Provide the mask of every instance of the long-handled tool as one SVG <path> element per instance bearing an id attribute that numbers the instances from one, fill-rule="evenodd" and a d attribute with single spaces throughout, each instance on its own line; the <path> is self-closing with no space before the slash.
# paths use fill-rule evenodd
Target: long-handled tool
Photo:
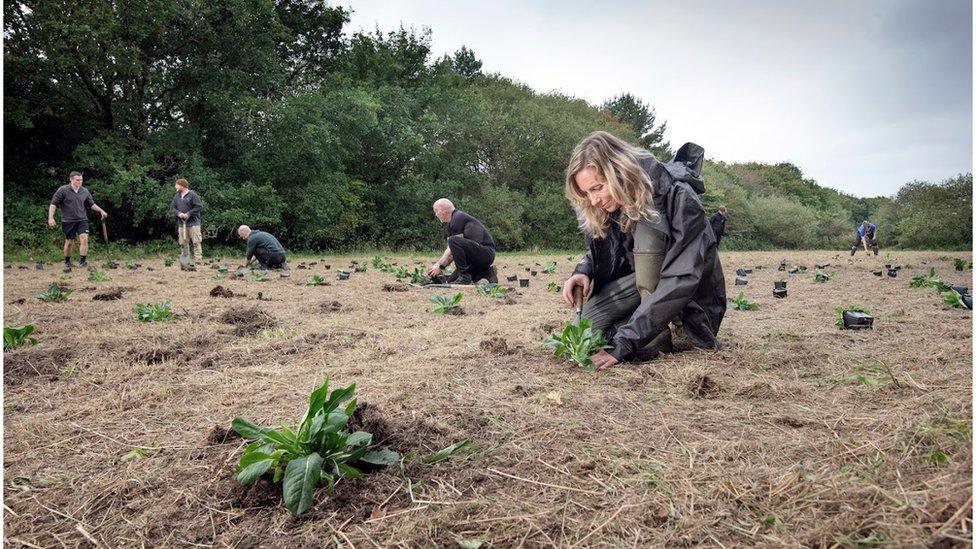
<path id="1" fill-rule="evenodd" d="M 105 244 L 107 245 L 109 242 L 107 227 L 104 218 L 101 221 L 102 232 Z"/>
<path id="2" fill-rule="evenodd" d="M 583 288 L 580 284 L 573 287 L 573 302 L 576 309 L 576 323 L 578 326 L 581 321 L 582 316 L 583 296 Z"/>

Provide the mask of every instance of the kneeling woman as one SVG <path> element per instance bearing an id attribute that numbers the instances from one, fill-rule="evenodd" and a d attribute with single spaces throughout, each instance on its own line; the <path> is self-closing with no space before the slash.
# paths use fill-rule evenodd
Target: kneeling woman
<path id="1" fill-rule="evenodd" d="M 673 162 L 660 163 L 649 153 L 605 132 L 596 132 L 583 139 L 574 150 L 566 173 L 565 194 L 576 210 L 589 250 L 563 287 L 562 295 L 568 305 L 574 306 L 574 288 L 589 296 L 582 313 L 607 336 L 611 348 L 590 357 L 597 368 L 607 368 L 625 360 L 647 360 L 670 348 L 670 323 L 679 321 L 685 335 L 697 347 L 716 348 L 716 336 L 726 309 L 725 284 L 714 235 L 697 194 L 705 191 L 700 175 L 704 150 L 691 142 L 680 148 Z"/>

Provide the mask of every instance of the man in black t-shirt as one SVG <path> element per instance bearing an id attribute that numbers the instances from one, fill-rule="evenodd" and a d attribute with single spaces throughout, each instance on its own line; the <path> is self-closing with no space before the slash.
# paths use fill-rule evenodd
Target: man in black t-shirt
<path id="1" fill-rule="evenodd" d="M 79 239 L 80 266 L 87 269 L 88 239 L 89 230 L 86 207 L 100 214 L 103 220 L 109 215 L 94 202 L 87 188 L 83 187 L 83 176 L 80 172 L 74 171 L 69 176 L 69 184 L 63 185 L 57 189 L 52 198 L 49 206 L 48 225 L 53 229 L 56 225 L 54 214 L 57 209 L 61 209 L 61 217 L 62 231 L 65 238 L 63 246 L 64 262 L 64 272 L 70 272 L 72 267 L 70 260 L 74 239 Z"/>
<path id="2" fill-rule="evenodd" d="M 495 256 L 494 243 L 490 233 L 480 221 L 468 214 L 455 208 L 452 202 L 443 197 L 433 204 L 434 215 L 444 224 L 444 234 L 447 240 L 447 247 L 440 258 L 427 273 L 431 278 L 438 277 L 444 269 L 453 261 L 456 266 L 454 282 L 458 284 L 471 284 L 485 277 L 490 282 L 498 283 L 496 269 L 492 266 Z"/>

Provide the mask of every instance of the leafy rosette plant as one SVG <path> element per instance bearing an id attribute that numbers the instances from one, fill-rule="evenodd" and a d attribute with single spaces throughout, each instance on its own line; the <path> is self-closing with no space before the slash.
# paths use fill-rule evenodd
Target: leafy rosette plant
<path id="1" fill-rule="evenodd" d="M 330 494 L 339 478 L 361 478 L 364 472 L 356 465 L 361 463 L 383 466 L 397 462 L 401 455 L 386 448 L 371 449 L 372 435 L 364 431 L 349 432 L 346 425 L 358 405 L 354 398 L 355 384 L 329 392 L 328 378 L 311 393 L 307 409 L 297 427 L 293 429 L 283 426 L 278 429 L 260 427 L 240 417 L 233 419 L 232 428 L 245 439 L 253 441 L 246 447 L 238 465 L 237 481 L 243 484 L 251 484 L 270 471 L 274 483 L 282 482 L 284 503 L 290 512 L 297 516 L 311 507 L 314 493 L 320 483 L 325 483 Z"/>
<path id="2" fill-rule="evenodd" d="M 553 347 L 555 356 L 562 356 L 567 357 L 584 367 L 586 371 L 592 372 L 596 370 L 589 356 L 601 350 L 609 348 L 601 331 L 592 328 L 590 319 L 583 317 L 578 324 L 568 323 L 560 333 L 554 333 L 543 341 L 543 345 Z"/>
<path id="3" fill-rule="evenodd" d="M 450 297 L 439 295 L 430 296 L 429 300 L 434 304 L 433 313 L 443 315 L 458 307 L 463 297 L 463 293 L 459 292 L 452 297 Z"/>

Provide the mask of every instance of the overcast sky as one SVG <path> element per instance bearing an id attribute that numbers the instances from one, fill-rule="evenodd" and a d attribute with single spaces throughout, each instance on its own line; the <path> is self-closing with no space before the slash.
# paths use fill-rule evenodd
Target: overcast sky
<path id="1" fill-rule="evenodd" d="M 524 83 L 539 92 L 557 91 L 598 104 L 617 94 L 628 91 L 653 106 L 667 125 L 667 137 L 675 149 L 687 140 L 703 145 L 709 158 L 726 161 L 793 162 L 818 183 L 859 196 L 893 195 L 902 184 L 914 180 L 938 181 L 972 171 L 972 6 L 969 0 L 872 1 L 694 0 L 646 2 L 604 1 L 495 1 L 347 0 L 339 4 L 353 9 L 349 31 L 430 27 L 434 58 L 467 45 L 483 62 L 485 72 L 496 72 Z"/>

